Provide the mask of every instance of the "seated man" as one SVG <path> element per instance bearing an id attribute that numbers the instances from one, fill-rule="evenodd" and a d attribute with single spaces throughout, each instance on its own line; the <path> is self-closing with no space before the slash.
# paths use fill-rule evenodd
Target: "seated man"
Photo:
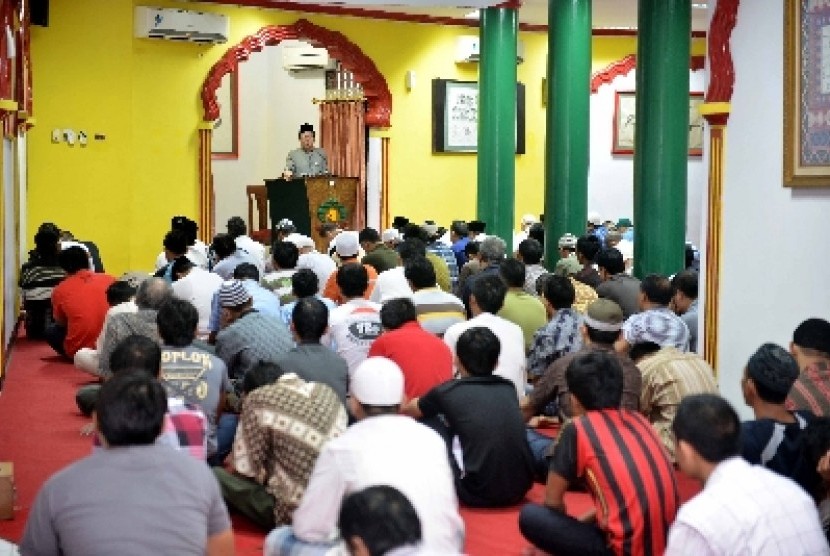
<path id="1" fill-rule="evenodd" d="M 161 381 L 168 393 L 168 397 L 177 398 L 202 410 L 208 421 L 207 453 L 209 458 L 218 451 L 217 428 L 219 416 L 224 405 L 225 397 L 230 388 L 226 366 L 219 358 L 193 346 L 198 320 L 198 312 L 189 302 L 173 298 L 159 309 L 157 318 L 158 330 L 163 342 L 162 348 Z"/>
<path id="2" fill-rule="evenodd" d="M 370 358 L 361 363 L 353 374 L 350 408 L 358 422 L 347 429 L 343 434 L 324 445 L 299 506 L 294 513 L 292 527 L 281 527 L 271 532 L 265 542 L 264 556 L 298 554 L 325 554 L 337 541 L 337 519 L 344 496 L 373 485 L 389 485 L 401 491 L 412 503 L 422 524 L 423 540 L 422 549 L 438 554 L 456 554 L 462 549 L 464 532 L 444 443 L 434 431 L 410 418 L 399 414 L 403 391 L 403 376 L 395 363 L 384 358 Z"/>
<path id="3" fill-rule="evenodd" d="M 215 479 L 205 465 L 184 454 L 153 444 L 161 431 L 167 404 L 165 391 L 155 378 L 140 373 L 113 377 L 103 385 L 96 410 L 96 429 L 104 448 L 73 464 L 51 478 L 41 489 L 29 514 L 21 546 L 21 553 L 29 555 L 67 554 L 195 554 L 228 555 L 234 554 L 233 535 L 228 514 Z"/>
<path id="4" fill-rule="evenodd" d="M 627 319 L 623 327 L 622 337 L 615 343 L 615 348 L 622 353 L 627 353 L 630 348 L 637 343 L 652 342 L 661 346 L 672 346 L 681 351 L 688 351 L 689 343 L 689 330 L 685 323 L 669 307 L 673 293 L 670 281 L 666 277 L 655 274 L 650 274 L 643 279 L 640 285 L 639 305 L 641 312 L 634 314 Z"/>
<path id="5" fill-rule="evenodd" d="M 329 312 L 329 328 L 321 341 L 324 346 L 328 346 L 347 361 L 350 375 L 367 356 L 372 343 L 381 334 L 380 305 L 363 298 L 369 286 L 369 276 L 364 265 L 357 263 L 347 263 L 340 267 L 336 275 L 336 281 L 344 302 Z"/>
<path id="6" fill-rule="evenodd" d="M 97 376 L 99 375 L 100 361 L 99 356 L 103 345 L 106 328 L 111 317 L 120 313 L 135 313 L 138 309 L 133 299 L 137 290 L 127 282 L 119 280 L 111 284 L 106 290 L 107 302 L 110 307 L 106 315 L 103 327 L 98 337 L 94 348 L 82 348 L 76 352 L 73 362 L 76 368 Z"/>
<path id="7" fill-rule="evenodd" d="M 375 268 L 378 275 L 388 270 L 398 266 L 398 255 L 395 250 L 389 248 L 382 242 L 378 231 L 370 227 L 362 229 L 359 235 L 359 243 L 366 253 L 360 262 L 363 264 L 368 264 Z"/>
<path id="8" fill-rule="evenodd" d="M 599 297 L 609 299 L 617 303 L 622 308 L 624 317 L 627 318 L 639 311 L 640 280 L 626 273 L 623 255 L 616 249 L 611 247 L 600 252 L 597 257 L 597 264 L 602 282 L 595 288 Z"/>
<path id="9" fill-rule="evenodd" d="M 451 379 L 453 370 L 453 356 L 446 344 L 437 337 L 423 329 L 418 323 L 416 310 L 411 300 L 404 298 L 388 300 L 379 311 L 383 332 L 372 344 L 368 353 L 369 357 L 382 356 L 394 361 L 400 368 L 404 376 L 404 391 L 407 398 L 415 398 L 424 395 L 434 387 Z"/>
<path id="10" fill-rule="evenodd" d="M 514 385 L 518 399 L 524 397 L 527 381 L 523 334 L 519 326 L 496 315 L 501 308 L 507 291 L 507 286 L 498 275 L 496 267 L 496 273 L 490 272 L 479 274 L 473 284 L 469 302 L 473 316 L 470 320 L 453 325 L 445 332 L 444 341 L 457 356 L 456 343 L 461 334 L 467 329 L 478 326 L 489 328 L 498 338 L 501 347 L 500 356 L 494 374 L 510 380 Z"/>
<path id="11" fill-rule="evenodd" d="M 602 281 L 600 276 L 594 265 L 596 257 L 599 252 L 602 248 L 601 240 L 596 236 L 589 233 L 579 238 L 576 243 L 576 257 L 579 264 L 583 267 L 574 275 L 575 279 L 595 289 Z"/>
<path id="12" fill-rule="evenodd" d="M 351 263 L 359 264 L 360 247 L 357 235 L 350 232 L 342 232 L 336 236 L 334 241 L 336 254 L 339 258 L 340 262 L 340 267 L 329 275 L 323 289 L 322 295 L 330 299 L 335 303 L 339 305 L 346 302 L 345 297 L 341 291 L 338 280 L 338 276 L 341 268 Z M 365 300 L 369 299 L 375 286 L 378 274 L 372 265 L 362 264 L 367 274 L 367 285 L 362 296 Z"/>
<path id="13" fill-rule="evenodd" d="M 172 284 L 173 294 L 176 298 L 188 301 L 196 308 L 199 315 L 199 320 L 197 332 L 197 338 L 201 340 L 207 340 L 210 333 L 209 326 L 213 297 L 222 284 L 223 280 L 219 275 L 197 266 L 188 257 L 178 257 L 172 264 L 173 283 Z"/>
<path id="14" fill-rule="evenodd" d="M 600 351 L 577 356 L 567 368 L 566 378 L 572 401 L 574 420 L 562 428 L 551 459 L 543 505 L 529 504 L 521 509 L 519 524 L 522 534 L 537 547 L 559 556 L 594 554 L 662 554 L 665 547 L 668 528 L 676 514 L 679 498 L 673 469 L 653 428 L 640 413 L 620 408 L 623 386 L 622 368 L 612 354 Z M 596 514 L 578 519 L 567 514 L 564 499 L 565 491 L 577 482 L 586 486 L 596 505 Z"/>
<path id="15" fill-rule="evenodd" d="M 241 249 L 237 246 L 233 238 L 229 234 L 220 233 L 215 236 L 211 245 L 211 249 L 215 255 L 216 260 L 212 268 L 212 272 L 216 273 L 224 280 L 231 280 L 234 270 L 239 264 L 248 263 L 255 265 L 262 276 L 264 269 L 264 265 L 263 261 Z"/>
<path id="16" fill-rule="evenodd" d="M 404 264 L 404 275 L 413 291 L 412 300 L 415 306 L 419 322 L 423 329 L 439 337 L 443 337 L 444 333 L 452 325 L 466 320 L 466 312 L 463 302 L 453 294 L 443 291 L 437 286 L 434 267 L 425 257 L 414 257 Z"/>
<path id="17" fill-rule="evenodd" d="M 390 486 L 381 485 L 367 488 L 349 495 L 344 498 L 337 524 L 342 536 L 351 554 L 392 554 L 412 550 L 417 551 L 422 539 L 421 525 L 417 512 L 409 501 L 400 491 Z"/>
<path id="18" fill-rule="evenodd" d="M 310 298 L 315 298 L 321 301 L 329 311 L 337 305 L 330 299 L 325 297 L 318 293 L 319 289 L 319 282 L 318 277 L 312 269 L 300 269 L 291 277 L 292 293 L 295 298 L 292 302 L 280 307 L 280 317 L 286 326 L 290 325 L 293 312 L 299 300 Z"/>
<path id="19" fill-rule="evenodd" d="M 704 489 L 681 507 L 670 530 L 665 555 L 672 556 L 714 554 L 828 554 L 828 548 L 813 500 L 793 483 L 757 465 L 750 465 L 741 458 L 740 424 L 736 413 L 726 400 L 711 394 L 687 396 L 680 404 L 672 428 L 677 440 L 677 460 L 682 471 L 687 475 L 704 483 Z"/>
<path id="20" fill-rule="evenodd" d="M 306 381 L 326 384 L 334 390 L 342 403 L 346 405 L 349 377 L 347 364 L 344 359 L 327 347 L 323 346 L 320 341 L 328 327 L 329 310 L 323 302 L 313 297 L 305 297 L 296 302 L 293 313 L 290 328 L 297 345 L 279 356 L 276 360 L 277 365 L 287 373 L 293 373 Z"/>
<path id="21" fill-rule="evenodd" d="M 413 292 L 405 275 L 404 265 L 415 258 L 425 257 L 426 249 L 423 242 L 415 238 L 408 238 L 399 245 L 395 266 L 379 274 L 376 281 L 375 286 L 369 299 L 378 303 L 384 303 L 390 299 L 401 298 L 412 298 Z"/>
<path id="22" fill-rule="evenodd" d="M 642 373 L 642 390 L 639 409 L 653 425 L 658 433 L 671 459 L 675 462 L 675 445 L 671 427 L 679 404 L 687 395 L 707 393 L 718 394 L 718 389 L 713 368 L 698 354 L 691 352 L 684 353 L 671 346 L 661 348 L 655 344 L 636 344 L 631 351 L 631 357 Z"/>
<path id="23" fill-rule="evenodd" d="M 57 259 L 68 277 L 55 287 L 52 293 L 52 311 L 54 322 L 45 330 L 45 339 L 58 354 L 71 360 L 80 348 L 95 348 L 96 340 L 102 329 L 109 306 L 106 299 L 106 290 L 116 280 L 111 276 L 90 271 L 87 253 L 80 247 L 70 247 L 60 252 Z"/>
<path id="24" fill-rule="evenodd" d="M 788 409 L 792 410 L 797 409 L 808 410 L 819 416 L 830 416 L 830 391 L 826 388 L 830 380 L 830 322 L 824 319 L 816 318 L 811 318 L 804 321 L 795 329 L 790 347 L 790 351 L 797 363 L 800 370 L 799 376 L 788 395 L 786 403 Z"/>
<path id="25" fill-rule="evenodd" d="M 251 238 L 247 233 L 247 226 L 244 220 L 238 216 L 233 216 L 227 221 L 226 226 L 228 235 L 232 237 L 237 247 L 252 256 L 261 263 L 258 268 L 263 268 L 265 263 L 265 246 Z"/>
<path id="26" fill-rule="evenodd" d="M 547 273 L 547 271 L 541 263 L 544 253 L 541 242 L 531 238 L 520 241 L 516 254 L 517 259 L 525 264 L 525 280 L 523 288 L 526 293 L 532 296 L 536 296 L 536 283 L 539 277 Z"/>
<path id="27" fill-rule="evenodd" d="M 241 513 L 266 530 L 289 523 L 303 493 L 321 448 L 330 440 L 343 432 L 347 424 L 346 411 L 333 390 L 324 384 L 304 381 L 292 373 L 286 373 L 273 363 L 264 363 L 247 372 L 243 381 L 244 398 L 231 458 L 234 472 L 230 473 L 221 467 L 214 467 L 214 472 L 221 487 L 223 496 L 229 507 Z"/>
<path id="28" fill-rule="evenodd" d="M 287 241 L 274 242 L 272 246 L 272 257 L 274 270 L 262 277 L 262 285 L 276 295 L 282 305 L 292 302 L 296 299 L 292 292 L 292 285 L 291 278 L 297 271 L 297 264 L 299 256 L 299 250 L 295 244 Z"/>
<path id="29" fill-rule="evenodd" d="M 241 263 L 233 270 L 233 279 L 240 281 L 252 298 L 253 308 L 264 315 L 278 319 L 282 318 L 282 307 L 278 298 L 270 291 L 260 285 L 259 280 L 260 275 L 256 266 L 250 263 Z M 211 314 L 208 326 L 210 333 L 208 343 L 215 344 L 218 333 L 222 327 L 222 310 L 219 299 L 220 286 L 213 294 L 211 305 Z"/>
<path id="30" fill-rule="evenodd" d="M 671 281 L 673 292 L 671 307 L 680 317 L 687 326 L 690 335 L 689 340 L 689 350 L 696 352 L 698 347 L 698 272 L 691 270 L 685 270 L 676 274 Z"/>
<path id="31" fill-rule="evenodd" d="M 566 354 L 577 351 L 583 344 L 579 330 L 582 320 L 579 314 L 571 308 L 576 294 L 570 278 L 552 275 L 545 278 L 542 299 L 544 303 L 544 308 L 549 321 L 534 333 L 528 352 L 527 363 L 528 374 L 531 381 L 535 381 L 545 374 L 546 369 L 555 361 Z"/>
<path id="32" fill-rule="evenodd" d="M 456 345 L 456 352 L 461 378 L 447 382 L 432 389 L 422 397 L 412 399 L 405 407 L 404 412 L 416 418 L 423 418 L 444 437 L 459 499 L 466 505 L 476 507 L 496 507 L 509 506 L 520 502 L 533 484 L 533 459 L 528 445 L 521 413 L 510 381 L 492 374 L 500 355 L 499 340 L 493 332 L 483 327 L 472 327 L 461 334 Z"/>
<path id="33" fill-rule="evenodd" d="M 539 299 L 524 290 L 525 278 L 525 264 L 515 259 L 507 259 L 499 266 L 499 273 L 502 279 L 509 287 L 502 307 L 497 315 L 516 324 L 521 328 L 523 333 L 525 350 L 529 349 L 534 339 L 534 334 L 546 324 L 547 320 L 545 307 Z"/>
<path id="34" fill-rule="evenodd" d="M 748 360 L 742 380 L 742 388 L 745 401 L 753 410 L 756 420 L 742 423 L 741 437 L 742 441 L 742 455 L 749 463 L 762 465 L 797 482 L 808 493 L 815 492 L 820 480 L 815 467 L 810 463 L 802 447 L 805 428 L 815 415 L 807 411 L 788 411 L 785 406 L 786 397 L 799 373 L 796 362 L 788 352 L 775 344 L 768 343 L 762 345 Z"/>
<path id="35" fill-rule="evenodd" d="M 51 299 L 53 290 L 67 275 L 59 263 L 59 231 L 54 224 L 44 223 L 39 229 L 34 238 L 35 248 L 29 252 L 29 259 L 21 267 L 18 285 L 21 289 L 25 318 L 24 322 L 27 338 L 34 339 L 43 339 L 46 328 L 53 322 Z"/>

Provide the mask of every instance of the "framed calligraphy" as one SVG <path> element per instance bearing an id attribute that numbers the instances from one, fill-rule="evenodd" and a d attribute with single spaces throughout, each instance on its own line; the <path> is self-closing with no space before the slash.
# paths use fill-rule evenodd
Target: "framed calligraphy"
<path id="1" fill-rule="evenodd" d="M 789 0 L 784 3 L 785 8 L 784 51 L 784 80 L 783 182 L 786 187 L 813 187 L 830 186 L 830 4 L 809 0 Z"/>
<path id="2" fill-rule="evenodd" d="M 616 91 L 612 136 L 612 154 L 634 154 L 634 134 L 636 119 L 635 109 L 636 99 L 634 91 Z M 700 92 L 689 92 L 689 123 L 688 156 L 702 156 L 703 142 L 703 119 L 698 108 L 704 101 L 704 94 Z"/>
<path id="3" fill-rule="evenodd" d="M 433 89 L 433 152 L 439 153 L 450 152 L 473 153 L 477 152 L 478 131 L 478 83 L 474 82 L 434 79 L 432 83 Z M 523 84 L 517 82 L 516 139 L 516 154 L 525 154 L 525 92 Z"/>

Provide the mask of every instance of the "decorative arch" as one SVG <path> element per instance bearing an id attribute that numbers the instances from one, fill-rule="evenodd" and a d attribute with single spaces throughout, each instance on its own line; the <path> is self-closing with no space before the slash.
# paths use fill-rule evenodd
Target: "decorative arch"
<path id="1" fill-rule="evenodd" d="M 211 148 L 213 122 L 219 117 L 220 112 L 216 93 L 225 75 L 237 71 L 240 62 L 248 60 L 253 53 L 262 51 L 266 46 L 273 46 L 289 39 L 303 40 L 317 46 L 326 48 L 330 55 L 340 61 L 343 67 L 351 72 L 355 79 L 362 87 L 366 103 L 365 124 L 370 127 L 384 128 L 391 127 L 392 96 L 386 80 L 374 63 L 361 49 L 342 34 L 314 24 L 303 18 L 291 25 L 267 26 L 248 36 L 227 51 L 210 69 L 201 89 L 203 112 L 203 121 L 199 127 L 200 146 L 199 155 L 199 179 L 200 189 L 199 218 L 201 239 L 207 242 L 212 238 L 214 230 L 214 197 Z"/>
<path id="2" fill-rule="evenodd" d="M 219 108 L 216 93 L 225 75 L 236 71 L 239 63 L 247 60 L 252 53 L 261 51 L 264 47 L 276 45 L 285 40 L 292 39 L 304 40 L 316 46 L 323 47 L 347 69 L 352 73 L 356 81 L 361 84 L 367 104 L 365 120 L 368 127 L 391 127 L 392 96 L 386 81 L 373 62 L 358 46 L 347 39 L 343 34 L 314 24 L 303 18 L 291 25 L 267 26 L 245 38 L 235 46 L 228 49 L 221 59 L 214 64 L 204 82 L 201 93 L 204 112 L 204 121 L 209 122 L 216 120 L 219 116 Z"/>
<path id="3" fill-rule="evenodd" d="M 605 84 L 609 84 L 617 77 L 626 75 L 636 67 L 636 55 L 630 54 L 612 63 L 591 76 L 590 89 L 592 94 L 597 93 L 600 87 Z M 696 71 L 704 68 L 705 60 L 705 56 L 691 56 L 689 66 L 691 71 Z"/>

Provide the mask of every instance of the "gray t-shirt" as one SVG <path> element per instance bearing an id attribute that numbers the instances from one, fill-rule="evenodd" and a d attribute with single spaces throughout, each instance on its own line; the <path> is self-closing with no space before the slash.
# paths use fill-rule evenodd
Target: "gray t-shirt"
<path id="1" fill-rule="evenodd" d="M 294 373 L 306 381 L 322 383 L 332 387 L 345 407 L 348 388 L 348 366 L 345 360 L 329 348 L 319 344 L 301 344 L 279 357 L 276 362 L 286 373 Z"/>
<path id="2" fill-rule="evenodd" d="M 291 150 L 287 156 L 285 169 L 291 171 L 295 177 L 315 176 L 327 174 L 328 170 L 327 156 L 324 150 L 320 148 L 314 148 L 310 151 L 305 151 L 302 149 Z"/>
<path id="3" fill-rule="evenodd" d="M 55 474 L 42 487 L 29 514 L 21 546 L 21 553 L 30 556 L 63 555 L 95 556 L 99 555 L 144 556 L 151 554 L 204 555 L 208 537 L 224 532 L 230 528 L 230 520 L 217 483 L 208 466 L 185 454 L 165 446 L 150 445 L 111 448 L 100 450 Z"/>
<path id="4" fill-rule="evenodd" d="M 167 391 L 169 397 L 181 399 L 202 409 L 208 421 L 207 450 L 208 455 L 215 453 L 217 446 L 216 432 L 217 422 L 217 409 L 222 393 L 231 390 L 226 365 L 220 358 L 192 346 L 181 348 L 162 346 L 161 381 Z"/>

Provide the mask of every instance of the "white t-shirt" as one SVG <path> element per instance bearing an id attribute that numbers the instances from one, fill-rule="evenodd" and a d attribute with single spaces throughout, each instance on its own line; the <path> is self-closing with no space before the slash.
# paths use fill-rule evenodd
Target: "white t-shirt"
<path id="1" fill-rule="evenodd" d="M 204 340 L 210 334 L 209 323 L 211 312 L 213 295 L 221 286 L 223 281 L 220 276 L 198 267 L 193 267 L 187 275 L 172 284 L 173 293 L 175 297 L 191 302 L 195 307 L 199 315 L 199 321 L 197 331 L 197 337 Z"/>
<path id="2" fill-rule="evenodd" d="M 366 359 L 371 345 L 380 334 L 382 330 L 379 313 L 381 305 L 361 298 L 349 301 L 331 310 L 329 314 L 329 330 L 321 340 L 321 344 L 330 346 L 335 352 L 347 361 L 350 376 L 361 362 Z"/>
<path id="3" fill-rule="evenodd" d="M 322 293 L 326 283 L 331 275 L 336 270 L 337 266 L 333 259 L 330 256 L 315 252 L 302 254 L 299 257 L 296 268 L 298 269 L 310 269 L 318 276 L 318 293 Z"/>
<path id="4" fill-rule="evenodd" d="M 408 282 L 404 275 L 404 269 L 401 265 L 384 271 L 379 274 L 376 280 L 375 285 L 370 296 L 370 300 L 376 302 L 383 303 L 391 299 L 402 298 L 412 298 L 413 294 Z"/>

